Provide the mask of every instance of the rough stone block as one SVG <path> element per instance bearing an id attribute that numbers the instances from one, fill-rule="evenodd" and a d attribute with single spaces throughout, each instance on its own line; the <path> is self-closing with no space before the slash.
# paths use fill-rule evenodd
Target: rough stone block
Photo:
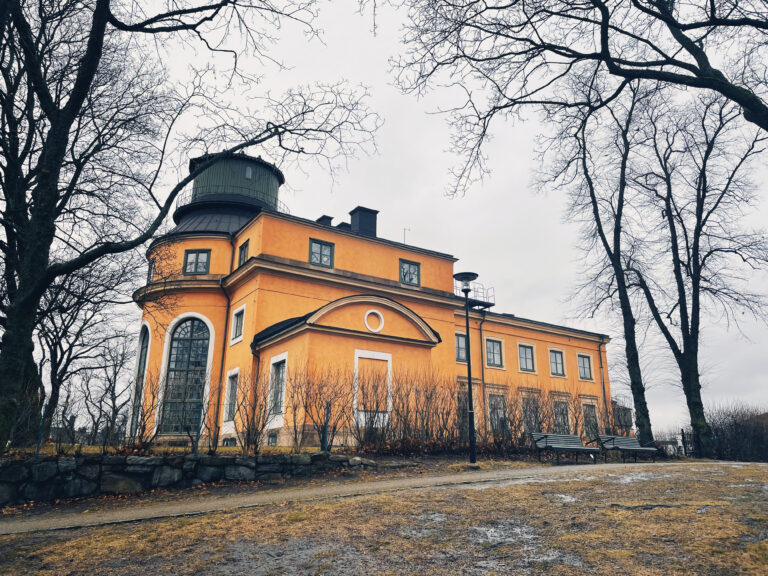
<path id="1" fill-rule="evenodd" d="M 304 466 L 312 464 L 312 457 L 308 454 L 295 454 L 291 456 L 291 463 L 295 466 Z"/>
<path id="2" fill-rule="evenodd" d="M 128 465 L 123 468 L 123 472 L 130 474 L 148 474 L 153 472 L 157 467 L 149 465 Z"/>
<path id="3" fill-rule="evenodd" d="M 313 462 L 327 460 L 330 456 L 329 452 L 324 451 L 321 451 L 310 454 L 310 457 Z"/>
<path id="4" fill-rule="evenodd" d="M 272 454 L 259 454 L 257 457 L 258 464 L 273 464 L 277 462 L 276 455 Z"/>
<path id="5" fill-rule="evenodd" d="M 235 464 L 239 466 L 246 466 L 250 468 L 256 468 L 257 459 L 253 457 L 240 457 L 235 459 Z"/>
<path id="6" fill-rule="evenodd" d="M 49 461 L 44 461 L 33 464 L 31 468 L 31 475 L 33 482 L 41 483 L 46 482 L 54 478 L 58 471 L 56 461 L 51 460 Z"/>
<path id="7" fill-rule="evenodd" d="M 13 462 L 10 464 L 5 466 L 0 472 L 0 480 L 12 483 L 19 482 L 27 479 L 29 475 L 29 472 L 26 466 L 21 462 Z"/>
<path id="8" fill-rule="evenodd" d="M 64 474 L 74 472 L 77 466 L 77 461 L 73 458 L 60 458 L 58 461 L 58 472 Z"/>
<path id="9" fill-rule="evenodd" d="M 143 487 L 140 482 L 132 478 L 115 474 L 104 474 L 101 479 L 101 491 L 104 492 L 117 494 L 134 493 L 142 491 Z"/>
<path id="10" fill-rule="evenodd" d="M 88 479 L 93 480 L 97 479 L 99 475 L 100 469 L 98 464 L 87 464 L 81 465 L 78 469 L 78 473 L 82 476 Z"/>
<path id="11" fill-rule="evenodd" d="M 128 456 L 125 461 L 126 464 L 130 466 L 157 466 L 162 465 L 164 461 L 163 457 L 159 456 Z"/>
<path id="12" fill-rule="evenodd" d="M 253 469 L 245 466 L 230 465 L 225 467 L 224 471 L 224 475 L 227 480 L 232 480 L 241 481 L 252 480 L 256 477 Z"/>
<path id="13" fill-rule="evenodd" d="M 105 466 L 114 466 L 116 467 L 124 465 L 126 461 L 126 456 L 111 455 L 103 456 L 102 463 Z"/>
<path id="14" fill-rule="evenodd" d="M 12 503 L 16 500 L 17 496 L 17 489 L 15 484 L 5 483 L 0 483 L 0 506 L 4 506 L 8 504 Z"/>
<path id="15" fill-rule="evenodd" d="M 197 464 L 196 460 L 189 460 L 185 459 L 182 464 L 182 468 L 185 474 L 194 472 L 195 468 Z"/>
<path id="16" fill-rule="evenodd" d="M 257 469 L 259 473 L 279 473 L 283 471 L 283 467 L 279 464 L 259 464 Z"/>
<path id="17" fill-rule="evenodd" d="M 68 498 L 72 498 L 89 495 L 96 491 L 98 485 L 94 482 L 84 479 L 75 477 L 64 482 L 60 486 L 59 494 L 63 497 Z"/>
<path id="18" fill-rule="evenodd" d="M 274 482 L 279 481 L 284 479 L 283 475 L 278 473 L 267 473 L 263 474 L 258 474 L 256 478 L 260 481 L 269 482 Z"/>
<path id="19" fill-rule="evenodd" d="M 153 487 L 158 486 L 162 487 L 166 486 L 170 486 L 179 482 L 182 478 L 182 470 L 171 466 L 162 466 L 155 469 L 151 482 Z"/>
<path id="20" fill-rule="evenodd" d="M 330 454 L 328 459 L 332 462 L 348 462 L 349 458 L 347 455 L 339 454 Z"/>
<path id="21" fill-rule="evenodd" d="M 53 500 L 55 496 L 55 492 L 57 485 L 53 483 L 43 483 L 39 484 L 29 483 L 24 485 L 21 492 L 25 499 L 35 501 L 44 501 Z"/>
<path id="22" fill-rule="evenodd" d="M 198 467 L 197 476 L 204 482 L 211 482 L 220 480 L 222 475 L 222 471 L 221 467 L 201 465 Z"/>
<path id="23" fill-rule="evenodd" d="M 366 467 L 377 467 L 377 463 L 376 461 L 364 458 L 360 458 L 361 464 Z"/>
<path id="24" fill-rule="evenodd" d="M 294 476 L 306 476 L 310 474 L 311 472 L 311 467 L 309 466 L 295 466 L 292 471 Z"/>

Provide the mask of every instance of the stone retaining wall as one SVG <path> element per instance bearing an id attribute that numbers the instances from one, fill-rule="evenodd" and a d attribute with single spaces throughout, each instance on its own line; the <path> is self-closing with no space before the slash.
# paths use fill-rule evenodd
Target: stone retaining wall
<path id="1" fill-rule="evenodd" d="M 209 482 L 224 480 L 234 481 L 275 480 L 297 476 L 310 476 L 343 469 L 357 470 L 376 466 L 375 461 L 318 451 L 313 454 L 240 456 L 183 455 L 173 456 L 126 456 L 108 455 L 69 457 L 46 457 L 23 460 L 0 459 L 0 506 L 31 501 L 48 501 L 104 494 L 132 494 L 159 487 L 187 487 Z"/>

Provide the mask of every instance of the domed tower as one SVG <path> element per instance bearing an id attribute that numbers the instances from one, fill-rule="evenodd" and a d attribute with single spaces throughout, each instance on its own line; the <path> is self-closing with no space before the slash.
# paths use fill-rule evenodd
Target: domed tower
<path id="1" fill-rule="evenodd" d="M 192 187 L 179 196 L 173 218 L 177 225 L 168 235 L 211 233 L 234 233 L 263 209 L 284 212 L 288 212 L 279 199 L 279 187 L 285 182 L 284 174 L 272 164 L 258 157 L 236 154 L 219 160 L 205 170 L 194 179 Z M 191 159 L 189 163 L 190 172 L 194 171 L 200 164 L 209 160 L 209 155 Z"/>
<path id="2" fill-rule="evenodd" d="M 147 251 L 149 266 L 147 285 L 136 292 L 133 297 L 142 309 L 136 384 L 133 397 L 129 435 L 136 438 L 156 435 L 172 442 L 174 437 L 189 436 L 193 431 L 209 429 L 207 418 L 219 419 L 223 400 L 221 363 L 226 346 L 231 345 L 230 296 L 221 282 L 248 256 L 248 241 L 235 238 L 261 211 L 287 212 L 279 200 L 279 188 L 285 181 L 282 171 L 259 157 L 234 154 L 217 160 L 196 176 L 191 186 L 178 197 L 173 217 L 176 226 L 167 233 L 155 239 Z M 191 172 L 212 156 L 202 156 L 191 160 L 189 166 Z M 256 255 L 256 247 L 252 245 L 250 255 Z"/>

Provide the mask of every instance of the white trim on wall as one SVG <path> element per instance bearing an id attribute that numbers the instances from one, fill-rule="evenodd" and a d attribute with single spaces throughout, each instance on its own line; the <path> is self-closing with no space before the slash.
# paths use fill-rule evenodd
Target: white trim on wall
<path id="1" fill-rule="evenodd" d="M 357 423 L 361 424 L 359 417 L 360 413 L 357 408 L 358 402 L 358 373 L 359 359 L 367 359 L 385 361 L 387 362 L 387 411 L 382 420 L 381 425 L 385 425 L 388 421 L 391 415 L 393 399 L 392 396 L 392 354 L 374 351 L 356 349 L 354 359 L 354 374 L 353 397 L 353 413 Z"/>
<path id="2" fill-rule="evenodd" d="M 242 341 L 244 336 L 245 330 L 245 314 L 246 304 L 244 304 L 232 311 L 230 322 L 230 340 L 229 344 L 230 346 L 238 343 Z M 240 335 L 236 337 L 234 335 L 235 323 L 235 319 L 236 315 L 241 312 L 243 313 L 243 320 L 242 331 Z"/>
<path id="3" fill-rule="evenodd" d="M 222 415 L 222 420 L 226 412 L 226 408 L 229 401 L 229 380 L 231 376 L 238 375 L 238 389 L 239 391 L 240 380 L 239 382 L 240 367 L 237 367 L 230 370 L 226 373 L 225 384 L 225 392 Z M 223 420 L 221 432 L 223 434 L 234 434 L 235 430 L 234 421 L 234 414 L 232 420 Z"/>
<path id="4" fill-rule="evenodd" d="M 174 318 L 168 326 L 164 335 L 163 352 L 162 356 L 158 395 L 153 426 L 153 430 L 156 434 L 162 411 L 162 402 L 165 391 L 171 340 L 169 336 L 182 321 L 192 318 L 201 320 L 207 327 L 209 331 L 209 347 L 206 368 L 207 369 L 206 380 L 203 398 L 207 398 L 210 393 L 211 369 L 213 361 L 213 356 L 215 340 L 215 332 L 214 327 L 210 320 L 205 316 L 196 312 L 185 312 Z M 201 433 L 202 431 L 205 414 L 201 416 Z"/>
<path id="5" fill-rule="evenodd" d="M 148 340 L 147 351 L 144 368 L 144 375 L 141 388 L 143 396 L 146 392 L 146 387 L 147 371 L 149 364 L 152 340 L 152 332 L 149 324 L 145 319 L 140 323 L 139 337 L 138 335 L 139 344 L 138 348 L 137 361 L 133 376 L 134 384 L 132 388 L 128 414 L 128 425 L 126 428 L 126 438 L 130 437 L 133 418 L 133 408 L 135 401 L 135 397 L 139 383 L 137 377 L 140 371 L 140 367 L 138 363 L 140 356 L 141 332 L 144 327 L 147 327 Z M 138 417 L 141 418 L 141 411 L 143 407 L 143 397 L 139 405 L 140 412 Z"/>
<path id="6" fill-rule="evenodd" d="M 283 411 L 279 414 L 271 414 L 271 405 L 268 406 L 269 414 L 266 425 L 266 430 L 284 427 L 285 405 L 286 391 L 288 383 L 288 378 L 287 363 L 288 353 L 287 351 L 270 358 L 269 368 L 270 370 L 269 378 L 268 401 L 271 404 L 273 383 L 273 366 L 280 362 L 285 361 L 286 365 L 286 380 L 283 384 L 282 398 L 281 403 Z"/>

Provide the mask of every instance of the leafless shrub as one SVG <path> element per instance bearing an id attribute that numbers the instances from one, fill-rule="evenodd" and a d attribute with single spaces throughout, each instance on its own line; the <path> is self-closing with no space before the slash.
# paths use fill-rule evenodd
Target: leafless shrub
<path id="1" fill-rule="evenodd" d="M 333 447 L 337 434 L 343 430 L 348 430 L 352 420 L 353 388 L 354 374 L 351 370 L 345 369 L 310 367 L 307 373 L 307 388 L 305 398 L 305 414 L 317 434 L 318 441 L 322 447 L 324 435 L 326 442 L 326 446 L 329 450 Z"/>
<path id="2" fill-rule="evenodd" d="M 270 381 L 269 374 L 254 376 L 250 374 L 241 375 L 238 384 L 237 396 L 234 419 L 237 440 L 244 455 L 257 454 L 263 444 L 263 440 L 271 419 L 276 415 L 270 413 Z"/>

